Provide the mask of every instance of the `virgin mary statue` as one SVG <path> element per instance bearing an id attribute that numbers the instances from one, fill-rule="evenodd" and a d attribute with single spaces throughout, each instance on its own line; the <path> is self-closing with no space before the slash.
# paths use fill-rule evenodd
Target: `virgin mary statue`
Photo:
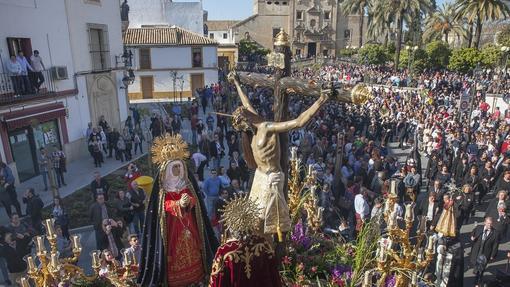
<path id="1" fill-rule="evenodd" d="M 211 269 L 212 260 L 217 249 L 218 243 L 206 214 L 203 200 L 197 193 L 198 187 L 194 178 L 189 176 L 188 170 L 184 161 L 189 157 L 186 143 L 180 135 L 173 136 L 166 135 L 155 140 L 152 148 L 153 162 L 159 166 L 159 171 L 149 201 L 144 225 L 142 241 L 142 253 L 138 283 L 142 286 L 188 286 L 203 282 L 206 275 Z"/>

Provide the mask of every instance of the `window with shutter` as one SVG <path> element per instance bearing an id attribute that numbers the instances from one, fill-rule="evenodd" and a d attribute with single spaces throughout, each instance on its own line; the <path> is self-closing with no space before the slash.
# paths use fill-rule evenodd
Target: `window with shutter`
<path id="1" fill-rule="evenodd" d="M 91 67 L 93 71 L 104 70 L 110 69 L 111 65 L 111 61 L 110 57 L 108 35 L 107 26 L 105 25 L 89 24 L 89 49 L 91 56 Z"/>
<path id="2" fill-rule="evenodd" d="M 151 69 L 151 57 L 150 48 L 140 48 L 139 51 L 139 63 L 140 69 Z"/>

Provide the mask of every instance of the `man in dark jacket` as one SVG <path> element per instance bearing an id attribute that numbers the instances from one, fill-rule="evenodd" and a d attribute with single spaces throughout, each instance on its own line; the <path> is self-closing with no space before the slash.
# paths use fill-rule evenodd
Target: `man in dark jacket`
<path id="1" fill-rule="evenodd" d="M 107 207 L 105 203 L 105 199 L 103 194 L 98 194 L 96 198 L 96 202 L 90 206 L 89 213 L 89 218 L 94 227 L 95 233 L 96 245 L 98 250 L 102 250 L 108 247 L 108 243 L 106 240 L 106 235 L 103 228 L 103 220 L 109 218 L 108 213 Z"/>
<path id="2" fill-rule="evenodd" d="M 34 188 L 29 188 L 26 192 L 23 198 L 23 203 L 26 204 L 26 213 L 30 218 L 32 226 L 37 232 L 38 234 L 42 234 L 42 208 L 45 206 L 39 196 L 35 194 Z"/>
<path id="3" fill-rule="evenodd" d="M 97 196 L 97 195 L 102 194 L 104 195 L 104 199 L 108 202 L 108 197 L 109 185 L 107 181 L 101 177 L 100 173 L 96 171 L 95 173 L 94 171 L 94 180 L 91 182 L 90 186 L 92 194 L 94 200 L 96 200 Z"/>
<path id="4" fill-rule="evenodd" d="M 146 196 L 145 191 L 139 187 L 137 182 L 133 181 L 131 184 L 131 189 L 128 194 L 130 198 L 131 203 L 133 207 L 133 220 L 132 222 L 134 226 L 134 230 L 131 230 L 131 233 L 135 232 L 137 234 L 141 234 L 144 222 L 145 208 L 145 203 L 144 203 Z"/>
<path id="5" fill-rule="evenodd" d="M 29 253 L 29 249 L 27 247 L 32 238 L 28 237 L 25 237 L 21 239 L 15 237 L 14 233 L 8 232 L 5 235 L 5 240 L 2 240 L 0 244 L 0 257 L 2 257 L 6 260 L 9 273 L 9 278 L 12 283 L 16 284 L 15 282 L 19 281 L 25 273 L 27 267 L 27 263 L 22 258 Z"/>
<path id="6" fill-rule="evenodd" d="M 437 194 L 433 192 L 430 192 L 427 199 L 423 199 L 418 206 L 416 211 L 418 216 L 425 216 L 427 224 L 427 229 L 434 230 L 438 220 L 441 214 L 442 207 L 440 205 L 437 201 Z"/>
<path id="7" fill-rule="evenodd" d="M 493 227 L 493 217 L 486 217 L 483 225 L 477 226 L 471 234 L 470 238 L 473 245 L 471 250 L 470 261 L 471 266 L 474 266 L 475 270 L 476 278 L 476 283 L 479 284 L 482 282 L 483 274 L 488 262 L 493 261 L 497 253 L 498 247 L 498 237 L 496 231 Z"/>

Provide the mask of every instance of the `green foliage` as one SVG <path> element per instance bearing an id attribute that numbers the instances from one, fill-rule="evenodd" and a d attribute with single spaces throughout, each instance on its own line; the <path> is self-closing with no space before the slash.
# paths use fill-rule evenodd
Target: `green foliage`
<path id="1" fill-rule="evenodd" d="M 424 69 L 428 68 L 428 56 L 426 52 L 422 49 L 416 49 L 418 50 L 414 51 L 414 55 L 411 54 L 412 52 L 408 50 L 405 50 L 401 53 L 399 67 L 400 68 L 404 69 L 410 67 L 408 66 L 409 64 L 410 56 L 412 56 L 412 62 L 411 67 L 412 71 L 417 72 L 423 71 Z"/>
<path id="2" fill-rule="evenodd" d="M 394 54 L 396 50 L 395 42 L 391 41 L 393 42 L 388 43 L 387 48 L 386 46 L 386 51 L 388 58 L 389 59 L 393 59 L 394 55 Z"/>
<path id="3" fill-rule="evenodd" d="M 435 69 L 443 69 L 448 66 L 449 58 L 451 54 L 451 51 L 446 43 L 437 40 L 431 42 L 427 44 L 425 49 L 428 57 L 428 67 Z"/>
<path id="4" fill-rule="evenodd" d="M 497 35 L 497 39 L 496 39 L 498 44 L 504 46 L 510 47 L 510 25 L 506 25 Z"/>
<path id="5" fill-rule="evenodd" d="M 474 69 L 481 60 L 481 53 L 475 48 L 462 48 L 458 49 L 453 50 L 449 61 L 448 68 L 453 71 L 465 73 L 469 71 Z"/>
<path id="6" fill-rule="evenodd" d="M 256 42 L 245 39 L 244 39 L 239 42 L 239 48 L 238 48 L 240 56 L 245 56 L 249 58 L 251 58 L 268 54 L 270 51 L 259 46 Z"/>
<path id="7" fill-rule="evenodd" d="M 381 65 L 385 64 L 387 60 L 387 55 L 386 51 L 382 45 L 374 44 L 367 44 L 359 50 L 359 60 L 362 64 Z"/>
<path id="8" fill-rule="evenodd" d="M 347 49 L 342 49 L 339 51 L 339 55 L 345 57 L 350 57 L 358 53 L 358 49 L 354 49 L 346 48 Z"/>
<path id="9" fill-rule="evenodd" d="M 503 55 L 503 52 L 496 46 L 492 44 L 488 44 L 480 51 L 481 59 L 481 64 L 485 67 L 489 68 L 493 68 L 499 65 L 500 62 Z"/>

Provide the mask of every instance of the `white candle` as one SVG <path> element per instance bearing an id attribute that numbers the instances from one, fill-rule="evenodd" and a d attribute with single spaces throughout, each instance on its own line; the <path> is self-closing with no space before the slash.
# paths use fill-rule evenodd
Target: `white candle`
<path id="1" fill-rule="evenodd" d="M 59 259 L 59 253 L 57 252 L 52 252 L 51 255 L 51 264 L 53 268 L 57 268 L 59 266 L 59 262 L 58 257 Z"/>
<path id="2" fill-rule="evenodd" d="M 74 235 L 71 237 L 72 245 L 73 249 L 79 249 L 80 247 L 80 237 L 78 235 Z"/>
<path id="3" fill-rule="evenodd" d="M 291 150 L 291 160 L 293 161 L 297 160 L 297 147 L 292 147 Z"/>
<path id="4" fill-rule="evenodd" d="M 406 221 L 414 221 L 414 203 L 409 203 L 411 204 L 406 204 L 405 209 L 406 207 L 405 217 Z"/>
<path id="5" fill-rule="evenodd" d="M 47 236 L 49 237 L 53 237 L 55 234 L 53 220 L 51 219 L 46 219 L 45 221 Z"/>
<path id="6" fill-rule="evenodd" d="M 417 274 L 418 273 L 414 272 L 412 274 L 412 283 L 410 283 L 414 286 L 416 286 L 417 282 Z"/>
<path id="7" fill-rule="evenodd" d="M 92 265 L 94 268 L 100 265 L 100 257 L 101 251 L 97 250 L 95 251 L 93 251 L 91 255 L 92 255 Z"/>
<path id="8" fill-rule="evenodd" d="M 28 270 L 30 272 L 32 272 L 36 270 L 36 267 L 34 259 L 30 254 L 27 258 Z"/>
<path id="9" fill-rule="evenodd" d="M 308 167 L 308 175 L 311 176 L 312 176 L 313 169 L 313 165 L 311 163 Z"/>
<path id="10" fill-rule="evenodd" d="M 36 237 L 37 251 L 38 253 L 42 253 L 46 251 L 45 246 L 44 240 L 43 236 L 38 236 Z"/>
<path id="11" fill-rule="evenodd" d="M 364 278 L 364 282 L 363 286 L 366 287 L 371 287 L 371 282 L 370 282 L 371 280 L 370 271 L 366 271 L 365 274 Z"/>
<path id="12" fill-rule="evenodd" d="M 129 250 L 125 249 L 123 253 L 124 265 L 125 266 L 127 266 L 131 264 L 130 259 L 130 254 Z"/>
<path id="13" fill-rule="evenodd" d="M 30 285 L 28 280 L 29 279 L 25 277 L 21 277 L 20 282 L 21 286 L 24 287 L 30 287 Z"/>
<path id="14" fill-rule="evenodd" d="M 427 253 L 432 254 L 434 253 L 434 248 L 435 238 L 433 236 L 429 236 L 428 241 L 427 249 Z"/>

